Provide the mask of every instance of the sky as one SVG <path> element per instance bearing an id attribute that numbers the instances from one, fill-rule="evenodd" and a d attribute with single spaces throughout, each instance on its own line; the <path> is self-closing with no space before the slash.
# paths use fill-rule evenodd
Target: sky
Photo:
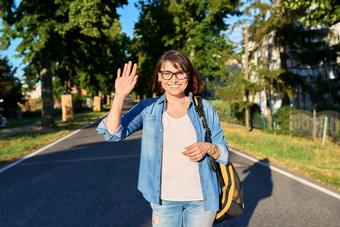
<path id="1" fill-rule="evenodd" d="M 133 38 L 134 28 L 134 24 L 138 21 L 139 17 L 139 12 L 135 4 L 139 0 L 129 0 L 127 5 L 117 9 L 118 14 L 120 15 L 120 19 L 122 27 L 122 32 L 125 32 L 129 37 Z M 23 58 L 17 58 L 13 57 L 18 53 L 15 50 L 20 41 L 19 39 L 18 39 L 11 42 L 11 45 L 8 50 L 0 50 L 0 56 L 8 58 L 10 63 L 13 67 L 17 67 L 17 71 L 15 75 L 17 78 L 22 79 L 23 75 L 23 69 L 25 65 L 22 64 Z M 237 27 L 232 34 L 228 34 L 229 38 L 235 42 L 240 42 L 242 38 L 242 29 Z M 228 19 L 227 23 L 232 23 L 240 19 L 236 17 Z M 2 23 L 0 18 L 0 28 Z M 17 4 L 20 0 L 16 0 Z"/>

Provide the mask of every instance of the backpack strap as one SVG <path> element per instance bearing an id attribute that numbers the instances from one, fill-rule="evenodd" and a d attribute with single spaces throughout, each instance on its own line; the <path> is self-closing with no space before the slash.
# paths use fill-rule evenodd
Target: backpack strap
<path id="1" fill-rule="evenodd" d="M 202 102 L 202 98 L 199 96 L 195 96 L 193 97 L 194 99 L 195 109 L 201 119 L 202 119 L 203 125 L 206 131 L 206 141 L 210 142 L 211 144 L 211 131 L 208 126 L 207 121 L 204 110 L 204 107 Z M 217 164 L 215 160 L 212 156 L 209 156 L 211 165 L 211 169 L 215 172 L 217 171 Z"/>
<path id="2" fill-rule="evenodd" d="M 199 116 L 202 120 L 203 124 L 204 129 L 205 127 L 206 133 L 206 141 L 211 142 L 211 131 L 208 126 L 207 121 L 204 110 L 204 107 L 202 102 L 202 98 L 199 96 L 194 96 L 194 99 L 195 109 Z"/>

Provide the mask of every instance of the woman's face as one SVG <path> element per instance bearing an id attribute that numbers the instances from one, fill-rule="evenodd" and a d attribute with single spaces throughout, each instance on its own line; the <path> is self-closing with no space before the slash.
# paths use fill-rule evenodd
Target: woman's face
<path id="1" fill-rule="evenodd" d="M 187 73 L 185 73 L 183 69 L 179 68 L 180 69 L 177 69 L 172 65 L 170 61 L 165 61 L 162 65 L 160 71 L 164 71 L 162 72 L 168 71 L 172 72 L 172 73 L 177 73 L 177 77 L 173 74 L 172 75 L 171 79 L 167 80 L 163 78 L 161 73 L 159 71 L 158 75 L 158 79 L 161 83 L 162 86 L 166 93 L 166 95 L 169 95 L 180 98 L 185 96 L 185 90 L 188 85 L 188 77 Z M 178 77 L 181 78 L 185 77 L 185 79 L 180 79 L 176 78 Z M 169 74 L 169 73 L 170 72 L 166 73 Z"/>

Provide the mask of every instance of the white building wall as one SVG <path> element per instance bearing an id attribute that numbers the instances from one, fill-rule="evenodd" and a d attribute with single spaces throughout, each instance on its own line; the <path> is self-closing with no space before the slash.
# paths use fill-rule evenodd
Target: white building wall
<path id="1" fill-rule="evenodd" d="M 41 84 L 40 84 L 36 86 L 34 90 L 30 91 L 30 98 L 35 99 L 40 98 L 41 96 Z"/>
<path id="2" fill-rule="evenodd" d="M 266 49 L 265 53 L 268 59 L 269 69 L 272 70 L 279 69 L 281 65 L 279 48 L 274 46 L 274 33 L 272 33 L 267 36 Z M 287 65 L 291 72 L 298 74 L 302 76 L 316 76 L 322 74 L 324 69 L 323 69 L 322 65 L 313 69 L 309 65 L 296 70 L 296 63 L 292 60 L 288 58 Z M 301 89 L 297 88 L 297 93 L 296 97 L 291 101 L 297 104 L 299 108 L 310 109 L 312 105 L 311 100 L 309 94 L 304 97 L 300 94 L 302 93 Z M 251 42 L 249 44 L 249 51 L 255 51 L 253 54 L 253 59 L 250 59 L 250 64 L 258 65 L 261 61 L 262 57 L 262 48 L 258 46 L 255 43 Z M 262 114 L 267 115 L 266 104 L 266 92 L 263 90 L 256 95 L 254 101 L 261 109 Z M 338 23 L 330 28 L 333 32 L 332 37 L 329 37 L 329 43 L 332 45 L 339 43 L 340 31 L 340 23 Z M 271 107 L 274 114 L 282 105 L 282 97 L 278 94 L 273 94 L 272 99 Z M 337 77 L 332 70 L 331 70 L 328 76 L 329 79 L 333 79 Z M 250 78 L 254 83 L 256 79 L 250 75 Z M 340 64 L 340 55 L 337 58 L 337 63 Z M 243 65 L 245 61 L 245 56 L 243 56 Z"/>

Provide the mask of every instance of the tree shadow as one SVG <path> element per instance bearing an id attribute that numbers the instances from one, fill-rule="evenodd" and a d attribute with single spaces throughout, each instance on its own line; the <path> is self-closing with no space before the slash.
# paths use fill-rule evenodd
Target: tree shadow
<path id="1" fill-rule="evenodd" d="M 68 141 L 64 141 L 61 145 L 50 148 L 48 153 L 42 153 L 32 157 L 2 173 L 0 177 L 0 189 L 3 205 L 0 205 L 0 211 L 7 211 L 0 214 L 0 226 L 15 226 L 15 223 L 20 223 L 24 226 L 151 226 L 151 207 L 137 190 L 137 184 L 140 155 L 140 138 L 132 136 L 124 141 L 114 143 L 102 142 L 86 143 L 87 138 L 80 138 L 86 136 L 78 134 L 79 138 L 73 138 L 74 140 L 83 139 L 84 143 L 73 146 L 67 146 Z M 94 126 L 90 126 L 88 130 L 93 130 Z"/>
<path id="2" fill-rule="evenodd" d="M 236 218 L 226 221 L 223 223 L 213 226 L 238 226 L 236 227 L 244 226 L 248 226 L 251 218 L 259 202 L 263 199 L 271 196 L 273 187 L 273 184 L 271 178 L 271 171 L 269 167 L 268 169 L 269 164 L 269 160 L 266 158 L 254 164 L 240 173 L 240 178 L 242 174 L 249 174 L 242 180 L 243 186 L 243 194 L 245 207 L 242 215 Z"/>

